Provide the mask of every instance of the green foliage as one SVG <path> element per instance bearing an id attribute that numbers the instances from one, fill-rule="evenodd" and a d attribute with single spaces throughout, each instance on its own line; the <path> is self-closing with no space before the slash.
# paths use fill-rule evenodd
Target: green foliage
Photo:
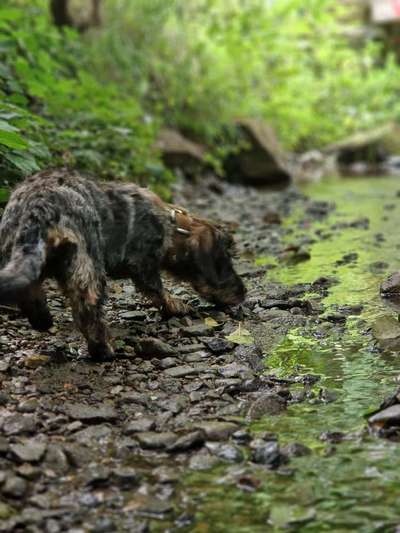
<path id="1" fill-rule="evenodd" d="M 142 109 L 140 102 L 125 89 L 110 81 L 100 82 L 84 68 L 85 47 L 78 35 L 72 30 L 59 32 L 48 19 L 47 2 L 31 2 L 21 8 L 0 8 L 0 168 L 3 179 L 12 180 L 31 173 L 45 166 L 65 164 L 92 172 L 101 177 L 140 178 L 148 182 L 158 182 L 160 186 L 169 181 L 170 176 L 163 168 L 152 147 L 157 129 L 157 121 L 148 119 Z"/>
<path id="2" fill-rule="evenodd" d="M 130 85 L 147 109 L 161 114 L 166 122 L 203 139 L 225 143 L 226 127 L 239 116 L 260 116 L 276 128 L 285 145 L 296 150 L 320 147 L 355 132 L 382 124 L 400 114 L 396 88 L 400 72 L 392 57 L 383 60 L 382 47 L 374 41 L 356 42 L 348 37 L 349 26 L 346 22 L 346 7 L 335 0 L 246 0 L 134 0 L 106 0 L 106 29 L 92 42 L 91 65 L 100 76 L 113 77 L 123 84 Z"/>

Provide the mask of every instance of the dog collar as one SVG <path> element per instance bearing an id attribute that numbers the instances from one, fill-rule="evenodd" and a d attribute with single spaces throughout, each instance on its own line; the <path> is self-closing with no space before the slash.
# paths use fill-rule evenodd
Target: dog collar
<path id="1" fill-rule="evenodd" d="M 170 219 L 173 224 L 176 225 L 177 223 L 176 217 L 177 213 L 183 215 L 185 214 L 182 210 L 178 209 L 169 209 Z M 185 229 L 178 226 L 176 228 L 176 232 L 181 234 L 184 235 L 190 235 L 190 231 Z"/>

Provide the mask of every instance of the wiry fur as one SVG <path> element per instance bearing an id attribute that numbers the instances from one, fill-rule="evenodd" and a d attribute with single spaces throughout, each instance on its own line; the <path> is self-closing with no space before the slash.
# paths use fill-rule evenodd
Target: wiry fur
<path id="1" fill-rule="evenodd" d="M 180 279 L 191 283 L 195 290 L 208 300 L 227 305 L 240 303 L 245 297 L 245 287 L 233 268 L 230 255 L 233 240 L 222 228 L 163 203 L 156 195 L 133 184 L 115 183 L 97 183 L 64 169 L 40 172 L 27 179 L 14 191 L 6 208 L 0 226 L 1 269 L 0 274 L 0 303 L 17 303 L 35 329 L 46 330 L 53 324 L 41 283 L 48 277 L 55 278 L 70 301 L 75 322 L 87 340 L 89 352 L 93 357 L 107 357 L 113 353 L 105 320 L 103 306 L 106 295 L 106 274 L 115 278 L 130 277 L 139 289 L 168 315 L 185 313 L 187 309 L 181 301 L 175 299 L 164 290 L 160 275 L 161 270 L 165 269 Z"/>

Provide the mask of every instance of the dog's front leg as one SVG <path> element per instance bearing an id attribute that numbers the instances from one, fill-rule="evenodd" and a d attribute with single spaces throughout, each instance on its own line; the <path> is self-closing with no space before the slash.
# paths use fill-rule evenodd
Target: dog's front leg
<path id="1" fill-rule="evenodd" d="M 136 286 L 153 304 L 155 306 L 159 308 L 163 316 L 167 318 L 173 316 L 184 316 L 191 312 L 191 308 L 181 300 L 174 297 L 163 287 L 160 272 L 157 268 L 150 270 L 148 268 L 145 276 L 143 269 L 139 274 L 138 269 L 135 268 L 131 275 L 132 280 Z"/>

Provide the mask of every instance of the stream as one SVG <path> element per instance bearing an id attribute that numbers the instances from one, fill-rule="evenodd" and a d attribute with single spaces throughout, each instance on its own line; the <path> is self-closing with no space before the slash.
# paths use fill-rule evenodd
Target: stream
<path id="1" fill-rule="evenodd" d="M 380 353 L 370 333 L 370 327 L 378 316 L 397 314 L 386 306 L 379 296 L 379 285 L 386 275 L 400 267 L 400 235 L 396 228 L 400 224 L 399 181 L 395 178 L 353 178 L 340 180 L 331 180 L 306 187 L 304 192 L 316 200 L 333 200 L 337 207 L 326 219 L 313 225 L 313 230 L 321 237 L 311 247 L 311 260 L 270 270 L 268 280 L 290 284 L 311 282 L 322 275 L 335 276 L 340 282 L 331 287 L 328 295 L 322 302 L 328 314 L 341 306 L 359 306 L 362 312 L 348 316 L 344 332 L 315 328 L 298 328 L 289 332 L 266 359 L 268 371 L 283 376 L 296 372 L 321 375 L 321 384 L 338 396 L 332 403 L 301 404 L 290 406 L 286 414 L 261 419 L 253 425 L 253 431 L 277 433 L 281 444 L 300 441 L 312 449 L 312 455 L 293 459 L 287 472 L 273 473 L 260 470 L 257 474 L 262 485 L 253 492 L 246 492 L 233 486 L 224 470 L 190 475 L 186 481 L 188 491 L 196 501 L 198 522 L 190 531 L 202 533 L 232 531 L 239 533 L 286 529 L 315 532 L 324 531 L 394 531 L 400 523 L 398 492 L 400 485 L 400 445 L 370 436 L 365 430 L 365 414 L 378 407 L 383 398 L 394 390 L 400 374 L 400 359 L 398 353 Z M 334 435 L 327 439 L 320 435 L 326 432 L 342 432 L 348 437 L 336 445 Z M 294 213 L 284 225 L 297 225 L 301 215 Z M 347 264 L 339 264 L 346 254 L 354 254 Z"/>

